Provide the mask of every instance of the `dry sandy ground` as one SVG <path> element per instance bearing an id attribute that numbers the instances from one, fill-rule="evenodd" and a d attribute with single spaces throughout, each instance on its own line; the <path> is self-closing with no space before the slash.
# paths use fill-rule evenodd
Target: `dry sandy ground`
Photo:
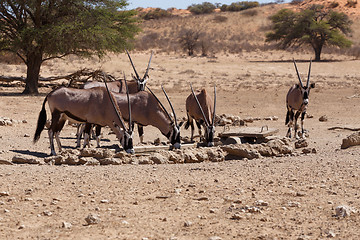
<path id="1" fill-rule="evenodd" d="M 0 165 L 0 239 L 328 239 L 359 239 L 360 214 L 356 212 L 345 218 L 334 217 L 336 207 L 342 204 L 360 210 L 360 171 L 359 167 L 360 147 L 354 147 L 344 150 L 340 149 L 342 139 L 352 133 L 345 130 L 328 130 L 329 126 L 349 126 L 360 127 L 359 60 L 346 59 L 340 56 L 323 56 L 333 61 L 313 63 L 311 81 L 316 83 L 316 88 L 311 91 L 308 113 L 314 117 L 304 120 L 310 135 L 308 139 L 311 147 L 317 150 L 317 154 L 248 160 L 233 160 L 217 163 L 206 162 L 199 164 L 157 165 L 81 166 L 20 165 Z M 154 54 L 149 84 L 160 96 L 160 84 L 164 85 L 172 100 L 179 118 L 185 116 L 185 99 L 190 92 L 188 83 L 192 82 L 195 88 L 203 86 L 210 90 L 215 82 L 218 92 L 218 114 L 224 113 L 247 117 L 258 117 L 279 116 L 279 121 L 256 121 L 248 126 L 266 126 L 279 128 L 279 136 L 284 136 L 287 130 L 284 124 L 285 112 L 285 96 L 289 87 L 297 80 L 291 58 L 299 59 L 298 67 L 305 80 L 310 55 L 290 55 L 280 52 L 221 56 L 214 58 L 192 58 Z M 28 122 L 0 128 L 0 160 L 11 160 L 14 155 L 21 154 L 29 156 L 45 157 L 50 153 L 47 132 L 43 133 L 39 142 L 33 146 L 32 140 L 38 115 L 44 96 L 19 96 L 20 89 L 3 86 L 0 90 L 0 116 Z M 101 68 L 119 78 L 124 70 L 129 77 L 132 71 L 125 54 L 102 62 L 71 59 L 65 62 L 57 61 L 46 64 L 42 70 L 42 76 L 62 75 L 74 72 L 82 67 Z M 75 147 L 74 128 L 67 125 L 61 135 L 63 144 L 71 149 Z M 1 65 L 0 75 L 24 75 L 25 67 Z M 144 71 L 149 54 L 133 54 L 133 59 L 140 73 Z M 158 129 L 145 127 L 145 141 L 151 141 L 160 136 Z M 104 131 L 103 147 L 114 148 L 117 143 L 113 136 Z M 97 224 L 87 226 L 85 218 L 90 214 L 97 214 L 101 221 Z M 328 122 L 319 122 L 319 116 L 328 116 Z M 50 92 L 50 88 L 41 88 L 42 93 Z M 260 200 L 265 201 L 267 206 L 258 206 Z M 70 223 L 71 227 L 63 227 L 63 222 Z M 182 136 L 189 136 L 189 131 L 183 131 Z M 217 126 L 217 133 L 223 129 Z"/>

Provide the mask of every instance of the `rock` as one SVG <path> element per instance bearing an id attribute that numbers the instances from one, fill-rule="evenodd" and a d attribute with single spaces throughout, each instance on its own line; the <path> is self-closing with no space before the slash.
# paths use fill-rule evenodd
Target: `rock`
<path id="1" fill-rule="evenodd" d="M 296 149 L 301 148 L 303 148 L 308 147 L 308 143 L 306 139 L 299 139 L 299 140 L 295 142 L 295 147 Z"/>
<path id="2" fill-rule="evenodd" d="M 170 151 L 169 154 L 169 161 L 175 163 L 184 163 L 184 159 L 181 155 L 181 150 L 176 150 L 174 151 Z"/>
<path id="3" fill-rule="evenodd" d="M 100 215 L 90 213 L 85 219 L 85 220 L 88 225 L 97 224 L 101 222 L 101 220 L 99 216 Z"/>
<path id="4" fill-rule="evenodd" d="M 236 213 L 232 215 L 231 218 L 233 220 L 239 220 L 243 219 L 243 216 L 241 214 L 237 213 Z"/>
<path id="5" fill-rule="evenodd" d="M 321 122 L 327 122 L 328 121 L 328 117 L 325 115 L 324 115 L 320 117 L 319 120 Z"/>
<path id="6" fill-rule="evenodd" d="M 232 145 L 223 146 L 220 148 L 228 153 L 228 154 L 242 158 L 246 158 L 250 159 L 259 158 L 261 157 L 261 155 L 256 149 L 252 149 L 251 145 L 247 144 L 234 144 Z"/>
<path id="7" fill-rule="evenodd" d="M 52 156 L 44 158 L 44 162 L 52 165 L 60 165 L 64 163 L 65 163 L 64 157 L 60 155 L 56 155 L 58 156 Z"/>
<path id="8" fill-rule="evenodd" d="M 149 159 L 155 163 L 156 164 L 164 164 L 168 162 L 168 159 L 161 154 L 159 153 L 154 153 Z"/>
<path id="9" fill-rule="evenodd" d="M 288 202 L 288 206 L 291 207 L 299 207 L 302 205 L 298 202 Z"/>
<path id="10" fill-rule="evenodd" d="M 208 158 L 211 162 L 220 162 L 225 161 L 225 155 L 226 155 L 224 151 L 223 152 L 220 148 L 216 148 L 214 151 L 213 148 L 211 148 L 206 151 Z"/>
<path id="11" fill-rule="evenodd" d="M 44 216 L 51 216 L 53 213 L 51 211 L 47 210 L 46 209 L 43 213 Z"/>
<path id="12" fill-rule="evenodd" d="M 37 158 L 25 156 L 19 155 L 15 155 L 12 159 L 12 163 L 21 164 L 39 164 L 41 163 Z"/>
<path id="13" fill-rule="evenodd" d="M 103 159 L 98 159 L 98 160 L 101 166 L 102 165 L 120 165 L 122 164 L 122 160 L 118 158 L 101 158 Z"/>
<path id="14" fill-rule="evenodd" d="M 254 203 L 258 206 L 268 206 L 269 204 L 269 203 L 262 200 L 258 200 Z"/>
<path id="15" fill-rule="evenodd" d="M 240 137 L 229 137 L 222 143 L 225 145 L 236 144 L 240 144 L 242 143 Z"/>
<path id="16" fill-rule="evenodd" d="M 360 131 L 355 133 L 354 133 L 347 137 L 342 140 L 342 142 L 341 149 L 345 149 L 352 146 L 360 145 Z"/>
<path id="17" fill-rule="evenodd" d="M 0 160 L 0 165 L 13 165 L 13 163 L 9 161 L 1 159 Z"/>
<path id="18" fill-rule="evenodd" d="M 0 197 L 3 196 L 9 196 L 9 192 L 3 191 L 1 192 L 0 193 Z"/>
<path id="19" fill-rule="evenodd" d="M 95 166 L 100 165 L 100 163 L 96 158 L 90 157 L 82 157 L 80 158 L 79 159 L 79 163 L 87 166 Z"/>
<path id="20" fill-rule="evenodd" d="M 72 227 L 72 224 L 68 222 L 62 222 L 62 228 L 69 229 Z"/>
<path id="21" fill-rule="evenodd" d="M 190 227 L 193 223 L 190 221 L 185 221 L 184 224 L 185 227 Z"/>
<path id="22" fill-rule="evenodd" d="M 187 163 L 195 163 L 199 162 L 199 161 L 196 157 L 194 153 L 190 150 L 186 150 L 185 152 L 184 150 L 184 162 Z"/>
<path id="23" fill-rule="evenodd" d="M 302 153 L 307 154 L 311 153 L 312 151 L 312 149 L 310 148 L 304 148 L 302 151 Z"/>
<path id="24" fill-rule="evenodd" d="M 343 217 L 341 218 L 347 217 L 351 215 L 351 213 L 356 213 L 357 211 L 353 208 L 349 206 L 344 205 L 340 205 L 335 208 L 335 216 L 339 218 Z"/>
<path id="25" fill-rule="evenodd" d="M 208 240 L 222 240 L 222 238 L 217 236 L 211 236 L 211 238 L 210 236 Z"/>

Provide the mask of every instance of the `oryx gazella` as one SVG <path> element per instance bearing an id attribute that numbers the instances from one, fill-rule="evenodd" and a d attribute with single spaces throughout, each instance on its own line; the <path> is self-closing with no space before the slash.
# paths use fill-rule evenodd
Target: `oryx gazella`
<path id="1" fill-rule="evenodd" d="M 192 93 L 187 97 L 186 101 L 187 121 L 185 125 L 185 129 L 188 129 L 189 126 L 191 126 L 191 141 L 193 141 L 194 129 L 193 119 L 196 123 L 199 131 L 200 139 L 201 137 L 201 126 L 203 126 L 205 131 L 204 135 L 206 144 L 210 147 L 214 145 L 214 139 L 215 129 L 214 124 L 215 120 L 216 98 L 216 88 L 214 85 L 214 100 L 213 102 L 211 96 L 207 93 L 206 89 L 202 89 L 202 90 L 195 93 L 193 89 L 191 83 L 190 85 Z"/>
<path id="2" fill-rule="evenodd" d="M 178 125 L 175 112 L 173 107 L 164 89 L 162 89 L 168 101 L 173 113 L 174 117 L 172 118 L 171 116 L 163 105 L 153 92 L 147 87 L 150 92 L 146 91 L 141 91 L 136 93 L 130 94 L 117 93 L 113 92 L 114 97 L 125 121 L 131 121 L 137 124 L 143 126 L 151 125 L 159 129 L 161 133 L 169 139 L 172 148 L 181 148 L 180 137 L 180 128 L 182 124 Z M 131 120 L 129 118 L 128 102 L 131 104 Z"/>
<path id="3" fill-rule="evenodd" d="M 45 103 L 48 102 L 52 117 L 50 127 L 48 131 L 50 141 L 51 155 L 56 155 L 53 139 L 55 135 L 58 146 L 61 152 L 61 144 L 59 136 L 66 120 L 70 119 L 76 122 L 86 123 L 86 122 L 103 126 L 108 126 L 113 130 L 125 151 L 129 153 L 133 153 L 132 131 L 131 126 L 127 129 L 122 118 L 119 108 L 112 93 L 106 89 L 101 87 L 98 87 L 90 89 L 78 89 L 62 87 L 50 92 L 45 98 L 40 112 L 34 137 L 34 143 L 38 140 L 46 122 L 46 116 Z M 87 142 L 88 135 L 85 135 L 85 139 Z"/>
<path id="4" fill-rule="evenodd" d="M 145 87 L 149 77 L 148 73 L 150 68 L 150 65 L 153 54 L 152 51 L 150 56 L 148 64 L 143 77 L 141 79 L 139 76 L 134 65 L 130 55 L 126 49 L 127 54 L 136 76 L 132 75 L 134 80 L 135 81 L 128 81 L 127 83 L 128 87 L 128 91 L 130 94 L 145 90 Z M 116 81 L 108 82 L 107 85 L 109 90 L 113 92 L 122 93 L 126 93 L 125 82 L 125 74 L 124 79 Z M 95 87 L 105 87 L 104 82 L 92 81 L 84 84 L 83 89 L 89 89 Z M 92 126 L 87 125 L 87 126 L 82 125 L 81 130 L 78 125 L 77 138 L 77 147 L 80 147 L 80 142 L 82 133 L 86 127 L 91 129 Z M 140 142 L 143 142 L 144 135 L 143 126 L 138 123 L 138 133 L 140 138 Z M 97 147 L 100 147 L 100 139 L 99 139 L 101 128 L 100 126 L 96 126 L 96 135 Z"/>
<path id="5" fill-rule="evenodd" d="M 295 138 L 299 138 L 297 131 L 298 129 L 297 124 L 297 120 L 301 113 L 301 118 L 302 138 L 305 138 L 304 125 L 304 119 L 309 101 L 310 89 L 315 87 L 315 83 L 310 84 L 311 61 L 312 62 L 310 58 L 310 60 L 308 75 L 306 86 L 303 85 L 300 75 L 297 68 L 295 60 L 293 60 L 299 81 L 299 83 L 292 86 L 289 90 L 287 94 L 286 99 L 287 112 L 285 124 L 289 126 L 287 133 L 287 137 L 291 138 L 291 133 L 293 125 L 295 129 Z M 295 116 L 295 124 L 294 121 L 294 111 L 296 111 Z"/>

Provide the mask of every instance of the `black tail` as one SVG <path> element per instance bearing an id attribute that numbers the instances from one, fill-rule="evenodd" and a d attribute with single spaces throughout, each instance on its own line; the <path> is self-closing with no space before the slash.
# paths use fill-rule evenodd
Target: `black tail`
<path id="1" fill-rule="evenodd" d="M 190 118 L 187 112 L 187 120 L 184 126 L 185 129 L 188 129 L 190 125 Z"/>
<path id="2" fill-rule="evenodd" d="M 285 124 L 286 126 L 289 122 L 290 118 L 290 111 L 287 111 Z"/>
<path id="3" fill-rule="evenodd" d="M 34 137 L 33 142 L 35 143 L 39 140 L 41 132 L 43 131 L 47 118 L 46 114 L 45 105 L 45 104 L 47 100 L 47 96 L 46 96 L 43 103 L 42 109 L 39 114 L 37 125 L 37 126 Z"/>

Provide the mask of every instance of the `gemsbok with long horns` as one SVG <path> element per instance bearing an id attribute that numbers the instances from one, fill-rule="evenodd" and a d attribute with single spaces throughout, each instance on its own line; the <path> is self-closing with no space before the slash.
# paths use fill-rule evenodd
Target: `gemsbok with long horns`
<path id="1" fill-rule="evenodd" d="M 78 89 L 62 87 L 50 92 L 45 98 L 40 112 L 34 137 L 34 143 L 39 140 L 41 132 L 44 128 L 47 119 L 45 105 L 47 101 L 51 112 L 51 124 L 48 130 L 51 151 L 51 155 L 56 155 L 53 138 L 55 137 L 59 150 L 62 148 L 59 135 L 67 119 L 70 119 L 74 122 L 96 124 L 102 126 L 109 126 L 116 135 L 125 151 L 129 153 L 133 153 L 132 128 L 130 123 L 128 130 L 126 127 L 117 104 L 112 93 L 107 88 L 97 87 L 89 89 Z M 89 137 L 85 132 L 85 145 Z M 130 109 L 130 102 L 127 107 Z"/>
<path id="2" fill-rule="evenodd" d="M 181 147 L 180 136 L 180 128 L 182 123 L 178 124 L 177 121 L 175 112 L 171 102 L 163 86 L 162 89 L 171 108 L 174 117 L 171 116 L 164 106 L 152 91 L 147 87 L 149 91 L 142 91 L 132 94 L 115 93 L 115 92 L 112 93 L 120 110 L 125 121 L 130 121 L 142 126 L 150 125 L 155 127 L 159 129 L 162 134 L 167 137 L 171 145 L 169 149 L 178 149 Z M 131 113 L 130 115 L 127 105 L 129 102 L 131 105 Z M 90 128 L 87 128 L 88 133 Z M 131 116 L 131 119 L 128 117 Z"/>
<path id="3" fill-rule="evenodd" d="M 308 104 L 309 104 L 309 99 L 310 89 L 315 87 L 315 83 L 310 84 L 310 79 L 311 65 L 312 61 L 310 60 L 307 81 L 305 87 L 303 84 L 299 73 L 296 64 L 295 60 L 293 60 L 299 81 L 299 83 L 292 86 L 289 90 L 286 97 L 286 103 L 287 111 L 285 125 L 289 126 L 286 136 L 291 138 L 291 133 L 293 125 L 295 129 L 295 136 L 298 140 L 299 137 L 297 132 L 298 128 L 297 124 L 297 120 L 301 113 L 301 137 L 305 139 L 304 120 Z M 293 121 L 295 116 L 295 122 Z M 294 115 L 294 110 L 296 112 Z"/>
<path id="4" fill-rule="evenodd" d="M 130 94 L 145 90 L 146 84 L 149 78 L 148 72 L 149 72 L 151 60 L 153 55 L 152 51 L 150 56 L 148 64 L 143 77 L 141 79 L 139 76 L 134 65 L 130 55 L 128 51 L 126 50 L 129 59 L 136 76 L 132 75 L 134 81 L 127 81 L 128 91 Z M 109 90 L 113 92 L 122 93 L 126 93 L 125 82 L 125 75 L 123 79 L 116 81 L 108 82 L 107 85 Z M 92 128 L 92 126 L 82 124 L 82 126 L 78 125 L 77 138 L 77 147 L 80 147 L 81 143 L 80 144 L 82 134 L 86 128 Z M 105 87 L 105 83 L 97 81 L 92 81 L 84 84 L 83 88 L 88 89 L 96 87 Z M 96 126 L 95 135 L 96 135 L 97 147 L 100 147 L 100 140 L 99 135 L 100 137 L 101 126 Z M 140 142 L 143 142 L 144 136 L 143 126 L 137 123 L 138 129 L 138 135 L 139 133 Z"/>
<path id="5" fill-rule="evenodd" d="M 206 144 L 210 147 L 214 145 L 215 126 L 214 125 L 215 120 L 216 98 L 216 86 L 214 86 L 214 102 L 211 97 L 207 92 L 206 89 L 202 89 L 202 90 L 195 93 L 193 89 L 191 83 L 190 85 L 192 93 L 187 97 L 186 101 L 187 121 L 185 125 L 185 129 L 188 129 L 189 126 L 191 126 L 191 141 L 193 141 L 194 133 L 194 127 L 193 120 L 195 120 L 197 126 L 199 131 L 200 139 L 202 135 L 201 130 L 201 126 L 205 127 L 204 128 L 204 139 Z"/>

